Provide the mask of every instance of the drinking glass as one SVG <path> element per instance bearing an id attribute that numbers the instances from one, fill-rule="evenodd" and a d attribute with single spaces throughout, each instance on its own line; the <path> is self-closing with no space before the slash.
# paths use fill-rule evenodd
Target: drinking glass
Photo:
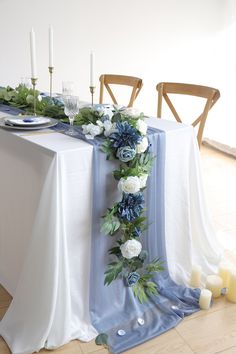
<path id="1" fill-rule="evenodd" d="M 75 115 L 79 113 L 79 97 L 77 96 L 69 96 L 69 95 L 63 97 L 64 106 L 64 110 L 65 114 L 69 117 L 70 127 L 69 129 L 65 134 L 72 136 L 77 134 L 73 127 L 73 126 Z"/>
<path id="2" fill-rule="evenodd" d="M 75 83 L 72 81 L 63 81 L 62 84 L 62 96 L 71 96 L 75 94 Z"/>

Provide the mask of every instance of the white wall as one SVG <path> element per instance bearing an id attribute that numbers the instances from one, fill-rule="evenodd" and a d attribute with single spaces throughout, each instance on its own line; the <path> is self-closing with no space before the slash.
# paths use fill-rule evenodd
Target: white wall
<path id="1" fill-rule="evenodd" d="M 235 33 L 234 28 L 236 8 L 234 0 L 89 0 L 0 0 L 0 37 L 1 41 L 0 68 L 0 85 L 16 85 L 22 77 L 30 77 L 29 38 L 29 32 L 32 26 L 35 28 L 39 79 L 38 87 L 43 90 L 48 90 L 48 27 L 50 23 L 54 26 L 55 60 L 54 90 L 60 92 L 62 80 L 76 80 L 80 97 L 84 100 L 89 100 L 89 55 L 91 48 L 95 54 L 95 63 L 97 79 L 101 73 L 115 73 L 139 76 L 144 80 L 144 86 L 136 104 L 147 114 L 156 114 L 156 103 L 157 95 L 155 89 L 156 84 L 161 81 L 176 81 L 202 84 L 219 88 L 223 97 L 211 112 L 206 132 L 212 134 L 216 123 L 221 130 L 222 118 L 230 125 L 229 111 L 234 116 L 235 109 L 228 99 L 230 85 L 234 87 L 235 75 L 235 53 L 233 42 L 228 43 L 228 33 L 233 31 L 232 38 Z M 99 90 L 97 86 L 96 95 L 97 100 Z"/>

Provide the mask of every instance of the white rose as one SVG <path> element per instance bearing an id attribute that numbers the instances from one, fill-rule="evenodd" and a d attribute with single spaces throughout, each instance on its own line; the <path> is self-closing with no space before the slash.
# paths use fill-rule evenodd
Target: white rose
<path id="1" fill-rule="evenodd" d="M 148 174 L 144 174 L 140 176 L 139 179 L 140 184 L 140 188 L 142 188 L 146 187 L 147 180 L 148 176 Z"/>
<path id="2" fill-rule="evenodd" d="M 42 96 L 40 95 L 39 94 L 37 98 L 40 103 L 42 100 Z"/>
<path id="3" fill-rule="evenodd" d="M 112 118 L 114 114 L 113 110 L 114 110 L 113 106 L 105 106 L 103 110 L 104 114 L 104 115 L 108 115 L 109 117 L 110 120 Z"/>
<path id="4" fill-rule="evenodd" d="M 137 117 L 137 119 L 140 115 L 140 111 L 137 109 L 132 107 L 128 107 L 130 108 L 126 108 L 123 112 L 122 110 L 122 114 L 124 114 L 133 118 Z"/>
<path id="5" fill-rule="evenodd" d="M 142 119 L 138 119 L 137 124 L 136 126 L 138 130 L 141 134 L 146 135 L 147 131 L 147 125 Z"/>
<path id="6" fill-rule="evenodd" d="M 115 133 L 116 128 L 116 124 L 111 122 L 110 120 L 107 120 L 103 122 L 103 124 L 105 131 L 104 129 L 104 134 L 106 137 L 110 136 L 114 131 Z"/>
<path id="7" fill-rule="evenodd" d="M 82 125 L 83 133 L 84 135 L 85 133 L 85 135 L 89 133 L 89 129 L 88 125 Z"/>
<path id="8" fill-rule="evenodd" d="M 114 114 L 113 110 L 114 110 L 113 106 L 109 105 L 98 104 L 94 106 L 94 110 L 95 110 L 100 113 L 99 114 L 101 117 L 105 115 L 106 115 L 111 119 Z"/>
<path id="9" fill-rule="evenodd" d="M 121 178 L 118 184 L 118 189 L 123 192 L 128 193 L 137 193 L 140 189 L 140 181 L 139 177 L 133 176 L 131 176 L 126 179 L 125 178 Z"/>
<path id="10" fill-rule="evenodd" d="M 103 123 L 99 120 L 97 120 L 96 123 L 99 127 L 103 128 Z"/>
<path id="11" fill-rule="evenodd" d="M 89 123 L 91 124 L 83 125 L 82 124 L 83 134 L 85 134 L 86 138 L 89 139 L 94 139 L 94 137 L 101 134 L 103 130 L 103 128 L 101 126 L 93 124 L 94 123 Z"/>
<path id="12" fill-rule="evenodd" d="M 140 253 L 142 249 L 142 244 L 138 241 L 134 239 L 126 241 L 124 244 L 123 243 L 120 247 L 121 252 L 123 257 L 129 259 L 134 258 L 132 257 L 137 257 Z"/>
<path id="13" fill-rule="evenodd" d="M 138 144 L 137 143 L 136 149 L 137 153 L 141 153 L 145 152 L 148 147 L 148 141 L 147 137 L 143 137 L 142 141 Z"/>

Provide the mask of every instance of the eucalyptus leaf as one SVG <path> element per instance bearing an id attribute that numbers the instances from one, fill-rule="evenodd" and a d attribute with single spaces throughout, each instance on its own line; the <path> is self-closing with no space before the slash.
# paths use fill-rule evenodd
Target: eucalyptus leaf
<path id="1" fill-rule="evenodd" d="M 108 335 L 104 333 L 102 333 L 98 335 L 95 339 L 96 346 L 97 345 L 101 345 L 107 347 L 108 345 Z"/>

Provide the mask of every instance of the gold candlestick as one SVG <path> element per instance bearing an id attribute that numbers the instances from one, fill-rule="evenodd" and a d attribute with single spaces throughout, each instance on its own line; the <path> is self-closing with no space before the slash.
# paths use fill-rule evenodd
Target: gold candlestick
<path id="1" fill-rule="evenodd" d="M 93 97 L 95 92 L 95 86 L 90 86 L 91 99 L 92 107 L 94 103 L 93 101 Z"/>
<path id="2" fill-rule="evenodd" d="M 34 103 L 33 101 L 34 105 L 34 116 L 36 116 L 36 86 L 37 78 L 31 78 L 31 82 L 33 87 L 33 91 Z"/>
<path id="3" fill-rule="evenodd" d="M 52 97 L 52 81 L 53 71 L 54 67 L 48 67 L 50 76 L 50 97 Z"/>

